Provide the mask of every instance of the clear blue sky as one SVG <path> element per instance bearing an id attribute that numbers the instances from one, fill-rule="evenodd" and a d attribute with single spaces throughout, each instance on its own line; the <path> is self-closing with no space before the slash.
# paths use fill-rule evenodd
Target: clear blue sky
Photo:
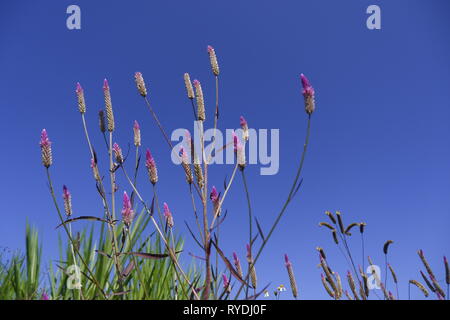
<path id="1" fill-rule="evenodd" d="M 74 211 L 79 214 L 101 215 L 101 205 L 97 197 L 89 166 L 89 153 L 84 139 L 74 92 L 76 82 L 82 82 L 86 95 L 88 123 L 97 149 L 104 149 L 97 127 L 97 111 L 103 107 L 102 82 L 106 76 L 110 82 L 117 127 L 116 140 L 124 146 L 132 140 L 132 122 L 136 119 L 141 123 L 144 146 L 152 148 L 160 172 L 159 197 L 170 204 L 179 231 L 189 237 L 182 220 L 192 221 L 189 198 L 181 171 L 170 162 L 170 154 L 135 88 L 132 74 L 138 70 L 144 74 L 152 103 L 168 131 L 182 127 L 192 128 L 190 106 L 187 101 L 182 76 L 185 71 L 202 81 L 207 101 L 208 126 L 212 126 L 213 80 L 206 51 L 207 44 L 215 46 L 221 69 L 221 128 L 237 128 L 242 113 L 252 128 L 280 128 L 280 172 L 274 176 L 259 176 L 259 165 L 246 168 L 255 212 L 264 229 L 268 229 L 286 196 L 303 143 L 306 121 L 300 89 L 299 73 L 306 73 L 316 90 L 317 109 L 313 116 L 311 143 L 305 166 L 302 191 L 290 207 L 257 266 L 260 283 L 289 284 L 281 256 L 288 252 L 294 265 L 302 299 L 327 298 L 320 282 L 316 246 L 324 247 L 334 268 L 343 276 L 348 268 L 327 231 L 318 228 L 326 210 L 341 210 L 347 222 L 367 222 L 366 250 L 379 264 L 383 264 L 382 245 L 388 238 L 395 241 L 391 249 L 391 261 L 401 281 L 401 297 L 407 297 L 407 280 L 419 277 L 420 262 L 415 251 L 421 247 L 436 270 L 439 280 L 443 279 L 442 255 L 449 254 L 450 168 L 450 23 L 450 4 L 447 0 L 347 1 L 184 1 L 78 1 L 2 1 L 0 5 L 0 132 L 2 137 L 1 176 L 2 221 L 0 225 L 0 245 L 23 249 L 26 220 L 39 228 L 46 259 L 56 258 L 57 218 L 47 188 L 38 145 L 40 130 L 46 128 L 53 142 L 54 158 L 53 174 L 58 191 L 64 183 L 72 190 Z M 247 214 L 242 182 L 238 176 L 225 205 L 230 214 L 223 228 L 224 250 L 229 255 L 236 249 L 243 260 L 247 238 Z M 366 27 L 366 7 L 378 3 L 382 13 L 382 30 L 369 31 Z M 79 4 L 82 13 L 81 30 L 67 30 L 66 9 L 69 4 Z M 231 175 L 232 166 L 215 166 L 210 181 L 222 189 L 225 174 Z M 150 187 L 142 170 L 140 184 L 150 199 Z M 200 254 L 189 240 L 185 250 Z M 359 256 L 359 241 L 355 240 L 351 245 Z M 124 181 L 119 181 L 121 188 L 129 189 Z"/>

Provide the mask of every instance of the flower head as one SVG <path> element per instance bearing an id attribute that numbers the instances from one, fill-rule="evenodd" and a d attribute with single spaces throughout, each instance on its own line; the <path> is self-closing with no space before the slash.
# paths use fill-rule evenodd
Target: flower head
<path id="1" fill-rule="evenodd" d="M 130 226 L 134 217 L 134 212 L 132 209 L 130 198 L 128 196 L 126 192 L 124 192 L 123 199 L 122 217 L 123 221 L 127 227 Z"/>
<path id="2" fill-rule="evenodd" d="M 301 74 L 300 76 L 303 88 L 302 93 L 304 97 L 305 104 L 305 108 L 306 112 L 310 115 L 314 112 L 315 108 L 315 92 L 309 81 L 304 74 Z"/>
<path id="3" fill-rule="evenodd" d="M 203 121 L 206 119 L 205 108 L 204 98 L 202 89 L 200 81 L 196 80 L 193 81 L 193 82 L 195 89 L 197 105 L 197 114 L 198 120 Z"/>
<path id="4" fill-rule="evenodd" d="M 167 203 L 164 202 L 163 207 L 163 212 L 166 219 L 167 224 L 171 229 L 174 225 L 174 223 L 172 215 L 168 206 Z"/>
<path id="5" fill-rule="evenodd" d="M 290 262 L 287 254 L 284 255 L 285 260 L 285 264 L 287 268 L 289 265 L 292 265 L 291 262 Z"/>
<path id="6" fill-rule="evenodd" d="M 86 109 L 84 95 L 84 91 L 80 84 L 81 83 L 77 83 L 76 88 L 76 96 L 77 94 L 79 112 L 83 114 L 84 113 L 86 112 Z"/>
<path id="7" fill-rule="evenodd" d="M 210 194 L 210 198 L 213 203 L 217 202 L 219 200 L 219 196 L 217 190 L 215 186 L 214 187 L 213 185 L 212 190 Z"/>
<path id="8" fill-rule="evenodd" d="M 66 185 L 63 185 L 63 196 L 64 206 L 65 212 L 67 216 L 71 216 L 72 212 L 71 197 L 71 195 Z"/>
<path id="9" fill-rule="evenodd" d="M 264 297 L 269 297 L 270 295 L 269 291 L 268 290 L 264 290 Z"/>
<path id="10" fill-rule="evenodd" d="M 43 129 L 41 133 L 41 137 L 40 142 L 42 162 L 45 167 L 47 168 L 51 166 L 52 162 L 52 155 L 51 142 L 47 134 L 46 129 Z"/>
<path id="11" fill-rule="evenodd" d="M 151 183 L 154 185 L 158 180 L 158 176 L 156 164 L 154 159 L 149 149 L 147 149 L 146 154 L 146 165 Z"/>
<path id="12" fill-rule="evenodd" d="M 138 91 L 142 97 L 146 97 L 147 95 L 147 91 L 145 83 L 141 72 L 136 72 L 135 75 L 135 80 Z"/>
<path id="13" fill-rule="evenodd" d="M 122 151 L 120 147 L 117 143 L 114 143 L 113 146 L 113 150 L 115 154 L 116 160 L 119 164 L 123 163 L 123 156 Z"/>
<path id="14" fill-rule="evenodd" d="M 217 57 L 214 48 L 208 44 L 207 49 L 209 55 L 211 67 L 214 75 L 217 76 L 219 75 L 219 68 L 217 60 Z"/>
<path id="15" fill-rule="evenodd" d="M 108 122 L 108 130 L 109 132 L 113 132 L 115 127 L 114 117 L 113 113 L 111 97 L 109 84 L 107 79 L 104 79 L 103 87 L 104 95 L 105 106 L 107 122 Z"/>
<path id="16" fill-rule="evenodd" d="M 248 124 L 246 120 L 243 116 L 240 116 L 240 125 L 243 131 L 243 140 L 246 141 L 249 139 L 249 133 Z"/>
<path id="17" fill-rule="evenodd" d="M 228 277 L 224 274 L 222 275 L 223 281 L 223 286 L 226 291 L 229 292 L 231 291 L 230 284 Z"/>
<path id="18" fill-rule="evenodd" d="M 100 177 L 97 165 L 95 158 L 91 158 L 91 162 L 90 166 L 92 169 L 94 177 L 95 180 L 98 181 L 100 180 Z"/>
<path id="19" fill-rule="evenodd" d="M 138 147 L 141 145 L 141 136 L 139 123 L 135 120 L 134 123 L 133 127 L 134 137 L 134 144 L 137 148 Z"/>
<path id="20" fill-rule="evenodd" d="M 187 95 L 189 99 L 193 99 L 194 97 L 194 93 L 192 85 L 190 78 L 189 73 L 185 73 L 184 76 L 184 80 L 187 93 Z"/>
<path id="21" fill-rule="evenodd" d="M 41 296 L 40 300 L 50 300 L 50 299 L 46 292 L 43 292 Z"/>

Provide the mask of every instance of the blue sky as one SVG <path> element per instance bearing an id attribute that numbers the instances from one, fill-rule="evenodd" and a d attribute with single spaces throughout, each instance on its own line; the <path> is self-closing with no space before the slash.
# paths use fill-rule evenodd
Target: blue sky
<path id="1" fill-rule="evenodd" d="M 367 222 L 366 251 L 378 264 L 383 265 L 382 245 L 388 239 L 394 240 L 390 259 L 400 279 L 401 299 L 407 296 L 407 281 L 419 277 L 420 262 L 415 251 L 422 248 L 437 272 L 439 280 L 443 280 L 442 256 L 449 253 L 450 167 L 450 62 L 449 23 L 450 3 L 446 1 L 364 1 L 264 1 L 97 1 L 2 1 L 0 5 L 0 133 L 2 137 L 2 222 L 0 226 L 0 246 L 23 249 L 26 220 L 39 228 L 47 261 L 56 257 L 57 219 L 47 188 L 38 145 L 40 130 L 46 128 L 53 142 L 54 162 L 52 170 L 56 186 L 68 185 L 72 192 L 74 209 L 79 214 L 100 215 L 101 209 L 89 167 L 89 153 L 84 139 L 74 92 L 76 82 L 81 82 L 85 90 L 88 111 L 87 119 L 97 150 L 104 146 L 97 129 L 97 111 L 103 107 L 102 82 L 105 77 L 110 81 L 117 128 L 114 139 L 124 146 L 132 140 L 132 123 L 136 118 L 141 124 L 144 146 L 152 149 L 160 171 L 159 197 L 170 205 L 179 231 L 189 237 L 182 220 L 192 221 L 189 198 L 181 171 L 171 163 L 169 151 L 136 90 L 133 79 L 134 71 L 142 71 L 146 80 L 150 98 L 164 126 L 170 131 L 177 128 L 192 128 L 191 108 L 185 96 L 183 73 L 188 72 L 202 82 L 207 102 L 208 127 L 212 127 L 214 84 L 206 51 L 208 43 L 215 47 L 221 69 L 220 82 L 221 128 L 238 128 L 240 115 L 244 115 L 252 128 L 280 128 L 280 172 L 273 176 L 260 176 L 257 164 L 246 169 L 255 214 L 265 230 L 269 228 L 287 195 L 304 139 L 306 122 L 299 78 L 300 72 L 308 75 L 316 91 L 317 109 L 313 116 L 311 142 L 304 169 L 302 190 L 290 207 L 257 265 L 259 283 L 288 284 L 282 255 L 287 252 L 293 262 L 302 299 L 328 298 L 320 283 L 316 246 L 322 246 L 328 254 L 331 265 L 343 276 L 348 268 L 327 231 L 320 229 L 318 223 L 325 220 L 324 210 L 341 210 L 346 222 Z M 222 229 L 223 249 L 228 255 L 237 250 L 243 261 L 247 236 L 247 215 L 242 180 L 238 177 L 225 204 L 230 215 Z M 381 6 L 382 30 L 368 30 L 366 8 L 372 4 Z M 81 7 L 81 30 L 67 30 L 66 9 L 72 3 Z M 230 175 L 233 166 L 214 166 L 210 181 L 221 189 L 225 175 Z M 140 184 L 150 199 L 150 187 L 142 170 Z M 359 258 L 359 243 L 355 238 L 350 244 Z M 200 253 L 189 240 L 186 251 Z M 119 182 L 121 189 L 129 189 L 124 180 Z"/>

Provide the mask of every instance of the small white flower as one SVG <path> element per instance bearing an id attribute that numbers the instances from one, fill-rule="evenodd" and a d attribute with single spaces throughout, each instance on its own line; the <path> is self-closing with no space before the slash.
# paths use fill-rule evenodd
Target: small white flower
<path id="1" fill-rule="evenodd" d="M 286 289 L 284 285 L 281 285 L 276 289 L 280 292 L 286 291 Z"/>
<path id="2" fill-rule="evenodd" d="M 265 290 L 264 293 L 264 297 L 269 297 L 270 295 L 268 290 Z"/>

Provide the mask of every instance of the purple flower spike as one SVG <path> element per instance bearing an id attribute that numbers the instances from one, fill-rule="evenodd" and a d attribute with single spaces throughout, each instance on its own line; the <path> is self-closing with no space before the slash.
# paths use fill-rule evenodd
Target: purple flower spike
<path id="1" fill-rule="evenodd" d="M 130 198 L 128 196 L 126 192 L 124 192 L 123 199 L 122 217 L 122 218 L 124 222 L 127 227 L 130 226 L 132 221 L 134 217 L 134 212 L 132 209 Z"/>

